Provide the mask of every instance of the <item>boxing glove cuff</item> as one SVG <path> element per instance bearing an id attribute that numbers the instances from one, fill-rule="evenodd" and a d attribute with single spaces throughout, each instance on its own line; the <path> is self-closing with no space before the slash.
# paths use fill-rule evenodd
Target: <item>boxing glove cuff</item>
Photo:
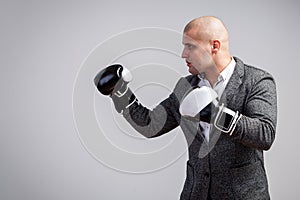
<path id="1" fill-rule="evenodd" d="M 215 118 L 214 122 L 214 126 L 219 130 L 225 133 L 229 133 L 231 136 L 238 122 L 242 116 L 238 111 L 235 112 L 223 106 L 225 105 L 223 103 L 219 108 L 219 110 Z"/>
<path id="2" fill-rule="evenodd" d="M 116 112 L 122 113 L 125 109 L 130 107 L 133 103 L 137 102 L 137 98 L 136 97 L 132 92 L 130 89 L 131 88 L 126 87 L 125 91 L 117 91 L 114 93 L 113 93 L 111 97 L 113 101 L 115 108 L 118 111 Z"/>

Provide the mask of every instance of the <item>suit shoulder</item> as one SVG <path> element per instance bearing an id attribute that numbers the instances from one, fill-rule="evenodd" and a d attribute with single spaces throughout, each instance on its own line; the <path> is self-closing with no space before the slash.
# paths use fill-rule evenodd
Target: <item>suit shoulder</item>
<path id="1" fill-rule="evenodd" d="M 268 72 L 267 71 L 257 67 L 245 63 L 240 59 L 236 57 L 233 58 L 235 59 L 237 64 L 236 64 L 240 72 L 242 71 L 242 74 L 246 75 L 248 77 L 265 77 L 272 77 L 272 75 Z"/>
<path id="2" fill-rule="evenodd" d="M 178 82 L 182 81 L 186 81 L 191 82 L 191 80 L 196 76 L 194 75 L 185 75 L 187 76 L 183 76 L 179 78 Z"/>
<path id="3" fill-rule="evenodd" d="M 270 73 L 265 70 L 251 65 L 245 64 L 244 63 L 245 69 L 245 73 L 247 73 L 247 75 L 260 76 L 273 76 Z"/>
<path id="4" fill-rule="evenodd" d="M 236 57 L 233 58 L 235 59 L 237 64 L 236 66 L 238 67 L 237 70 L 239 73 L 244 75 L 244 78 L 252 80 L 257 81 L 260 79 L 266 78 L 270 78 L 273 79 L 273 76 L 268 72 L 267 71 L 260 68 L 256 67 L 252 65 L 246 64 L 240 59 Z"/>
<path id="5" fill-rule="evenodd" d="M 179 78 L 176 84 L 176 86 L 178 86 L 184 84 L 184 85 L 189 84 L 189 86 L 194 79 L 195 79 L 195 75 L 186 75 L 188 76 L 183 76 Z"/>
<path id="6" fill-rule="evenodd" d="M 245 64 L 245 76 L 248 80 L 250 79 L 252 83 L 253 84 L 257 83 L 263 80 L 271 80 L 272 82 L 276 82 L 275 81 L 272 75 L 268 72 L 267 71 L 257 67 L 250 65 Z"/>
<path id="7" fill-rule="evenodd" d="M 191 90 L 196 83 L 198 83 L 197 78 L 197 76 L 193 75 L 187 75 L 189 76 L 180 77 L 176 84 L 175 88 L 174 88 L 173 92 L 179 100 L 183 98 L 186 94 L 187 92 Z"/>
<path id="8" fill-rule="evenodd" d="M 235 72 L 239 75 L 241 79 L 240 80 L 244 83 L 243 85 L 248 88 L 251 88 L 256 85 L 261 85 L 260 83 L 271 85 L 275 85 L 275 81 L 273 77 L 270 73 L 263 69 L 256 67 L 252 65 L 246 64 L 241 60 L 235 56 L 236 64 L 237 62 Z"/>

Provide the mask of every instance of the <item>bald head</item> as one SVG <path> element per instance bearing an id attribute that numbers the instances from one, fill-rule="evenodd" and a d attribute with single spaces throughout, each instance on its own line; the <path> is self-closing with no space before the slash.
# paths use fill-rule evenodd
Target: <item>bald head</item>
<path id="1" fill-rule="evenodd" d="M 218 77 L 219 73 L 229 64 L 232 58 L 229 51 L 228 31 L 221 20 L 215 17 L 211 16 L 204 16 L 194 19 L 188 23 L 184 29 L 183 39 L 182 42 L 185 47 L 181 56 L 186 59 L 187 63 L 191 66 L 189 70 L 192 74 L 205 73 L 207 77 L 215 77 L 210 80 L 215 80 L 214 78 Z"/>
<path id="2" fill-rule="evenodd" d="M 189 22 L 184 29 L 184 33 L 193 32 L 193 34 L 196 38 L 193 39 L 208 42 L 214 40 L 218 40 L 225 44 L 228 43 L 228 32 L 226 28 L 221 20 L 215 17 L 211 16 L 204 16 L 195 19 Z"/>

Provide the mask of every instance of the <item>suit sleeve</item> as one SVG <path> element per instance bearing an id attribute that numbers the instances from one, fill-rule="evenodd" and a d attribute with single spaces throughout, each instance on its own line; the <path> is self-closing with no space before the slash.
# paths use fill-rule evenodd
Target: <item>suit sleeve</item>
<path id="1" fill-rule="evenodd" d="M 257 149 L 264 150 L 269 150 L 275 138 L 276 127 L 277 119 L 277 99 L 275 82 L 272 76 L 268 74 L 265 74 L 253 85 L 247 96 L 242 114 L 243 114 L 242 118 L 239 121 L 234 132 L 234 137 L 240 142 L 247 146 Z"/>
<path id="2" fill-rule="evenodd" d="M 178 111 L 178 101 L 173 93 L 152 110 L 145 107 L 139 103 L 134 104 L 124 111 L 123 115 L 127 121 L 131 124 L 132 127 L 145 137 L 150 138 L 159 136 L 170 131 L 178 126 L 179 124 L 178 120 L 175 116 Z"/>
<path id="3" fill-rule="evenodd" d="M 145 107 L 140 103 L 136 103 L 132 105 L 124 111 L 123 115 L 125 118 L 131 125 L 136 130 L 143 135 L 148 138 L 156 137 L 164 134 L 179 126 L 181 120 L 181 116 L 179 112 L 180 101 L 188 90 L 190 90 L 191 86 L 190 81 L 191 77 L 181 77 L 177 83 L 172 93 L 168 97 L 152 110 Z"/>

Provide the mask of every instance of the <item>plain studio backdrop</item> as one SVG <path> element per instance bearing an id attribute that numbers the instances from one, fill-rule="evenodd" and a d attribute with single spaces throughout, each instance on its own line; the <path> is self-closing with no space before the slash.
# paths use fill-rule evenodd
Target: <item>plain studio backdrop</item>
<path id="1" fill-rule="evenodd" d="M 126 64 L 133 72 L 134 76 L 132 87 L 141 101 L 148 107 L 153 107 L 169 94 L 179 76 L 188 74 L 184 60 L 179 57 L 182 49 L 180 34 L 185 26 L 191 19 L 204 15 L 213 15 L 222 19 L 229 30 L 230 36 L 231 53 L 247 63 L 269 71 L 275 77 L 278 94 L 278 122 L 276 139 L 271 149 L 265 153 L 265 161 L 272 200 L 296 199 L 300 196 L 299 157 L 298 151 L 300 138 L 298 129 L 299 97 L 299 60 L 300 4 L 298 0 L 274 1 L 160 1 L 154 0 L 142 1 L 9 1 L 2 0 L 0 4 L 1 52 L 1 70 L 0 77 L 1 89 L 0 120 L 0 199 L 7 200 L 27 199 L 32 200 L 63 200 L 67 199 L 80 200 L 95 200 L 144 199 L 171 200 L 178 199 L 185 177 L 186 145 L 180 129 L 155 140 L 146 140 L 137 134 L 114 110 L 109 98 L 101 96 L 96 92 L 92 82 L 92 76 L 110 62 L 118 62 Z M 92 135 L 94 126 L 93 121 L 97 121 L 99 134 Z M 160 34 L 162 42 L 157 42 Z"/>

